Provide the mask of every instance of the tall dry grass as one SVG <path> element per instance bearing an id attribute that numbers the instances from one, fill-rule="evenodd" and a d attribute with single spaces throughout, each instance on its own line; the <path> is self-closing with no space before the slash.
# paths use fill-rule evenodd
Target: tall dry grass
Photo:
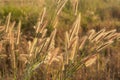
<path id="1" fill-rule="evenodd" d="M 44 75 L 45 80 L 50 78 L 54 80 L 59 79 L 63 79 L 65 80 L 70 79 L 73 74 L 83 66 L 89 67 L 90 66 L 94 63 L 96 62 L 97 58 L 102 50 L 112 44 L 116 40 L 120 37 L 120 33 L 117 33 L 116 30 L 106 31 L 105 30 L 105 29 L 98 31 L 100 32 L 95 32 L 95 30 L 91 30 L 87 33 L 89 34 L 82 37 L 79 36 L 80 30 L 80 23 L 81 15 L 79 14 L 75 22 L 70 30 L 65 32 L 65 40 L 64 45 L 58 46 L 58 48 L 55 42 L 56 40 L 55 38 L 57 34 L 57 29 L 54 29 L 54 30 L 48 38 L 46 35 L 47 30 L 46 28 L 43 24 L 44 24 L 44 20 L 45 8 L 43 11 L 43 14 L 40 21 L 38 21 L 38 23 L 36 27 L 36 35 L 33 39 L 33 41 L 26 41 L 26 42 L 22 40 L 23 38 L 21 34 L 21 20 L 19 23 L 16 29 L 18 30 L 15 30 L 15 22 L 10 23 L 10 13 L 8 16 L 7 20 L 7 24 L 1 28 L 1 41 L 0 39 L 1 45 L 1 61 L 3 58 L 3 64 L 0 70 L 1 70 L 1 76 L 4 80 L 4 77 L 2 76 L 6 76 L 8 78 L 13 77 L 11 78 L 16 79 L 20 78 L 23 80 L 29 80 L 33 78 L 36 71 L 37 70 L 42 68 L 43 69 L 39 71 L 42 71 L 45 76 Z M 80 51 L 83 52 L 85 51 L 88 53 L 80 54 Z M 27 54 L 23 51 L 22 50 L 26 49 Z M 21 49 L 22 48 L 26 45 L 27 46 L 23 49 Z M 39 34 L 41 34 L 41 37 L 38 37 Z M 86 51 L 87 50 L 88 50 L 90 51 Z M 52 75 L 51 77 L 49 76 Z"/>
<path id="2" fill-rule="evenodd" d="M 57 45 L 57 41 L 56 37 L 60 35 L 57 34 L 58 31 L 56 22 L 60 22 L 55 20 L 59 19 L 59 15 L 65 5 L 67 1 L 67 0 L 62 1 L 59 0 L 59 3 L 55 13 L 57 14 L 54 17 L 52 25 L 55 26 L 53 30 L 50 35 L 47 35 L 47 27 L 46 12 L 46 8 L 44 8 L 37 23 L 34 27 L 35 27 L 35 35 L 36 36 L 32 37 L 32 40 L 28 40 L 25 38 L 30 36 L 23 35 L 21 29 L 21 25 L 22 21 L 21 21 L 17 24 L 14 22 L 10 21 L 11 17 L 11 13 L 7 16 L 6 24 L 1 27 L 0 28 L 0 67 L 0 79 L 11 80 L 62 80 L 71 80 L 76 72 L 80 70 L 84 67 L 88 68 L 99 60 L 99 58 L 101 54 L 106 48 L 110 47 L 114 44 L 119 41 L 120 35 L 115 29 L 113 30 L 108 31 L 105 29 L 103 29 L 97 32 L 94 29 L 90 30 L 84 35 L 81 26 L 81 13 L 80 13 L 76 16 L 76 20 L 70 28 L 70 29 L 63 33 L 64 35 L 63 34 L 64 39 L 60 39 L 63 40 L 61 45 Z M 79 74 L 82 75 L 82 74 L 83 73 Z"/>

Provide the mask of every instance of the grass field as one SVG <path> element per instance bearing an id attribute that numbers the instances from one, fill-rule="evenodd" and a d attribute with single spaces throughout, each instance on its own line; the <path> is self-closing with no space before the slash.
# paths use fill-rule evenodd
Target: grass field
<path id="1" fill-rule="evenodd" d="M 0 80 L 120 80 L 120 0 L 0 0 Z"/>

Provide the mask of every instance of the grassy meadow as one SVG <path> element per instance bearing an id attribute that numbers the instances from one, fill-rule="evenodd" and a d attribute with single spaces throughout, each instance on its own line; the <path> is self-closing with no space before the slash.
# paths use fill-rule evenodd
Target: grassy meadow
<path id="1" fill-rule="evenodd" d="M 0 80 L 120 80 L 120 0 L 0 0 Z"/>

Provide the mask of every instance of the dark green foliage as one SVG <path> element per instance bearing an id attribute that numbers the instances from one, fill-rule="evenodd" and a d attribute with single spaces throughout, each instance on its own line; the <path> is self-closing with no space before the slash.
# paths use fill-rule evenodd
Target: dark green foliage
<path id="1" fill-rule="evenodd" d="M 12 5 L 7 5 L 0 8 L 0 18 L 1 24 L 4 24 L 6 20 L 7 15 L 10 13 L 11 13 L 11 22 L 16 21 L 16 23 L 18 23 L 20 19 L 22 22 L 22 27 L 23 31 L 32 30 L 33 32 L 33 27 L 32 29 L 33 25 L 37 24 L 36 23 L 39 15 L 38 11 L 40 10 L 36 10 L 34 7 L 30 7 L 24 6 L 26 7 L 20 7 Z"/>

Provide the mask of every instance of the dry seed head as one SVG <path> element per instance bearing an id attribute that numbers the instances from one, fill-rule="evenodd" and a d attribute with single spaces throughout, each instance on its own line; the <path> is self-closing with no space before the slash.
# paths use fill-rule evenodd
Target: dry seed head
<path id="1" fill-rule="evenodd" d="M 114 35 L 114 34 L 115 33 L 112 33 L 110 34 L 103 39 L 108 40 Z"/>
<path id="2" fill-rule="evenodd" d="M 67 31 L 65 34 L 65 41 L 68 49 L 68 47 L 70 42 L 69 39 L 69 35 Z"/>
<path id="3" fill-rule="evenodd" d="M 42 38 L 44 38 L 46 36 L 47 30 L 48 29 L 44 29 L 43 33 L 42 34 Z"/>
<path id="4" fill-rule="evenodd" d="M 85 66 L 88 67 L 95 63 L 97 59 L 98 55 L 99 54 L 94 54 L 96 55 L 93 55 L 85 59 Z"/>
<path id="5" fill-rule="evenodd" d="M 89 40 L 92 40 L 93 37 L 95 33 L 96 33 L 94 29 L 91 30 L 87 33 L 89 34 L 88 37 Z"/>
<path id="6" fill-rule="evenodd" d="M 79 14 L 78 17 L 75 22 L 73 26 L 73 29 L 71 29 L 70 36 L 70 42 L 74 36 L 78 36 L 80 25 L 81 18 L 81 14 Z"/>
<path id="7" fill-rule="evenodd" d="M 11 52 L 9 53 L 11 53 L 11 57 L 12 67 L 14 70 L 16 67 L 16 59 L 14 51 L 15 46 L 14 45 L 15 42 L 13 41 L 15 41 L 14 34 L 12 31 L 9 37 L 10 37 Z"/>
<path id="8" fill-rule="evenodd" d="M 44 16 L 45 18 L 46 11 L 46 7 L 44 7 L 43 13 L 41 18 L 41 22 L 40 20 L 41 24 L 43 23 Z"/>
<path id="9" fill-rule="evenodd" d="M 111 33 L 115 33 L 116 31 L 116 29 L 112 29 L 114 30 L 111 30 L 105 33 L 107 34 Z"/>
<path id="10" fill-rule="evenodd" d="M 74 62 L 75 53 L 77 52 L 78 42 L 79 37 L 76 36 L 76 39 L 73 45 L 72 44 L 72 49 L 71 50 L 69 59 L 73 62 Z"/>
<path id="11" fill-rule="evenodd" d="M 104 38 L 104 33 L 101 33 L 101 34 L 97 36 L 94 40 L 94 42 L 98 43 L 102 41 Z"/>
<path id="12" fill-rule="evenodd" d="M 109 40 L 112 40 L 117 39 L 117 38 L 119 34 L 120 33 L 116 33 L 108 37 Z"/>
<path id="13" fill-rule="evenodd" d="M 76 35 L 78 35 L 80 31 L 78 31 L 82 29 L 80 25 L 81 19 L 81 13 L 79 13 L 78 16 L 76 23 L 77 25 Z"/>
<path id="14" fill-rule="evenodd" d="M 57 56 L 59 51 L 59 48 L 55 48 L 55 49 L 50 51 L 46 57 L 45 62 L 46 63 L 49 65 L 51 65 L 51 64 Z"/>
<path id="15" fill-rule="evenodd" d="M 44 19 L 46 11 L 46 8 L 44 8 L 41 18 L 40 22 L 39 20 L 37 24 L 36 33 L 38 33 L 40 31 L 42 23 L 43 23 L 43 19 Z"/>
<path id="16" fill-rule="evenodd" d="M 39 32 L 42 33 L 43 33 L 43 32 L 45 29 L 47 25 L 47 20 L 41 28 Z"/>
<path id="17" fill-rule="evenodd" d="M 36 32 L 37 34 L 39 32 L 40 24 L 41 26 L 40 22 L 40 20 L 37 24 Z"/>
<path id="18" fill-rule="evenodd" d="M 48 49 L 50 43 L 50 39 L 49 36 L 46 40 L 44 47 L 45 50 L 49 50 Z"/>
<path id="19" fill-rule="evenodd" d="M 48 50 L 54 49 L 55 45 L 55 38 L 57 31 L 57 29 L 56 29 L 51 33 L 50 38 L 50 42 Z"/>
<path id="20" fill-rule="evenodd" d="M 110 41 L 107 42 L 102 44 L 95 49 L 98 51 L 98 52 L 105 48 L 114 42 L 110 40 Z"/>
<path id="21" fill-rule="evenodd" d="M 15 22 L 14 21 L 9 29 L 8 38 L 9 36 L 10 43 L 12 47 L 12 50 L 14 50 L 14 40 L 15 40 L 14 36 L 13 27 L 15 26 Z"/>
<path id="22" fill-rule="evenodd" d="M 36 58 L 38 53 L 39 53 L 39 47 L 36 47 L 35 50 L 35 52 L 33 56 L 35 57 L 33 58 Z"/>
<path id="23" fill-rule="evenodd" d="M 60 55 L 58 55 L 54 58 L 52 59 L 56 62 L 59 62 L 62 66 L 63 62 L 63 56 L 60 52 Z"/>
<path id="24" fill-rule="evenodd" d="M 79 1 L 77 0 L 70 0 L 74 11 L 75 11 L 75 14 L 77 14 L 78 4 Z"/>
<path id="25" fill-rule="evenodd" d="M 87 39 L 87 36 L 83 37 L 83 38 L 79 46 L 80 51 L 82 49 L 83 49 L 84 46 Z"/>
<path id="26" fill-rule="evenodd" d="M 50 37 L 51 40 L 55 38 L 57 30 L 56 28 L 51 34 Z"/>
<path id="27" fill-rule="evenodd" d="M 110 40 L 116 39 L 118 35 L 118 33 L 113 33 L 105 37 L 105 39 Z"/>
<path id="28" fill-rule="evenodd" d="M 95 41 L 95 42 L 101 39 L 105 32 L 105 29 L 100 30 L 97 34 L 96 32 L 96 36 L 93 41 Z"/>
<path id="29" fill-rule="evenodd" d="M 55 39 L 51 40 L 48 50 L 51 50 L 55 48 L 55 40 L 53 40 Z"/>
<path id="30" fill-rule="evenodd" d="M 77 36 L 73 38 L 70 42 L 68 46 L 68 50 L 69 49 L 73 48 L 77 38 L 79 37 Z"/>
<path id="31" fill-rule="evenodd" d="M 47 39 L 46 38 L 44 39 L 40 42 L 37 44 L 40 45 L 39 48 L 38 52 L 40 52 L 44 49 L 45 45 L 45 43 Z"/>
<path id="32" fill-rule="evenodd" d="M 34 38 L 32 45 L 31 45 L 29 57 L 30 57 L 35 54 L 32 53 L 34 49 L 36 44 L 37 44 L 38 39 L 36 38 Z"/>
<path id="33" fill-rule="evenodd" d="M 70 42 L 74 36 L 76 32 L 75 30 L 76 26 L 73 30 L 73 31 L 70 36 Z"/>
<path id="34" fill-rule="evenodd" d="M 15 42 L 14 33 L 11 33 L 10 38 L 11 49 L 14 50 L 14 42 L 15 44 L 14 40 Z"/>
<path id="35" fill-rule="evenodd" d="M 19 21 L 18 27 L 17 31 L 18 29 L 17 33 L 18 31 L 17 38 L 17 44 L 19 44 L 20 38 L 21 26 L 21 21 Z"/>
<path id="36" fill-rule="evenodd" d="M 13 22 L 9 28 L 8 32 L 9 30 L 8 37 L 9 37 L 13 31 L 14 25 L 15 27 L 15 22 Z"/>
<path id="37" fill-rule="evenodd" d="M 98 44 L 103 42 L 105 37 L 105 33 L 100 33 L 102 34 L 98 36 L 100 37 L 95 39 L 95 40 L 97 44 Z"/>
<path id="38" fill-rule="evenodd" d="M 63 8 L 67 2 L 69 0 L 64 0 L 64 2 L 63 3 L 57 11 L 57 15 L 59 15 Z"/>
<path id="39" fill-rule="evenodd" d="M 53 25 L 53 28 L 56 28 L 58 23 L 58 16 L 55 16 L 55 18 L 52 25 Z"/>
<path id="40" fill-rule="evenodd" d="M 28 41 L 28 46 L 29 46 L 28 50 L 30 51 L 32 43 L 30 42 L 32 41 Z"/>
<path id="41" fill-rule="evenodd" d="M 77 0 L 75 6 L 75 15 L 77 15 L 78 9 L 78 0 Z"/>
<path id="42" fill-rule="evenodd" d="M 105 36 L 105 39 L 108 39 L 106 38 L 110 36 L 113 35 L 116 31 L 116 29 L 112 29 L 114 30 L 108 31 L 106 32 L 104 38 Z"/>
<path id="43" fill-rule="evenodd" d="M 93 42 L 97 40 L 104 34 L 105 30 L 106 29 L 103 29 L 101 30 L 95 34 L 93 36 L 91 40 L 91 42 Z"/>
<path id="44" fill-rule="evenodd" d="M 10 25 L 11 13 L 9 13 L 7 17 L 6 24 L 7 22 L 6 27 L 6 32 L 8 32 L 9 26 Z"/>

